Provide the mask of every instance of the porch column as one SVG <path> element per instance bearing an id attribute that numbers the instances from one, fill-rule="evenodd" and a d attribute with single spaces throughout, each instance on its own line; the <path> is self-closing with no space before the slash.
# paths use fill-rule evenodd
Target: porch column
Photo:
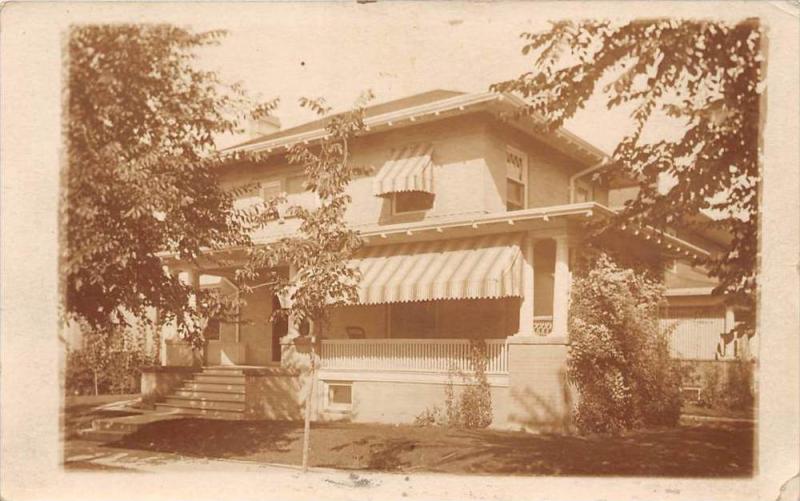
<path id="1" fill-rule="evenodd" d="M 551 335 L 557 336 L 566 337 L 568 329 L 567 326 L 571 273 L 569 267 L 569 253 L 568 238 L 565 234 L 564 236 L 555 237 L 555 260 L 554 279 L 553 302 L 553 326 Z"/>
<path id="2" fill-rule="evenodd" d="M 287 319 L 287 334 L 285 337 L 286 340 L 290 340 L 296 338 L 300 336 L 299 327 L 298 323 L 296 320 L 296 316 L 290 313 Z M 297 269 L 294 265 L 290 265 L 288 273 L 290 282 L 294 279 L 297 273 Z M 291 301 L 290 297 L 286 300 Z M 291 289 L 288 293 L 291 294 Z"/>
<path id="3" fill-rule="evenodd" d="M 522 299 L 520 303 L 519 322 L 518 336 L 534 336 L 534 330 L 533 320 L 534 312 L 534 253 L 535 239 L 529 234 L 525 234 L 522 244 L 522 258 L 523 256 L 521 281 L 522 291 Z"/>
<path id="4" fill-rule="evenodd" d="M 185 270 L 187 277 L 186 281 L 188 286 L 189 285 L 194 292 L 190 297 L 189 302 L 191 308 L 196 310 L 197 306 L 197 292 L 200 288 L 200 275 L 199 270 L 193 268 L 189 268 Z"/>

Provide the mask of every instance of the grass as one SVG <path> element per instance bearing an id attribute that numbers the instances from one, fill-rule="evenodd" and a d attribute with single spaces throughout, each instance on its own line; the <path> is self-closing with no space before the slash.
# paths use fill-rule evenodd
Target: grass
<path id="1" fill-rule="evenodd" d="M 702 477 L 740 477 L 753 475 L 753 426 L 748 424 L 705 424 L 667 429 L 634 432 L 621 436 L 587 436 L 535 435 L 519 432 L 482 430 L 472 431 L 445 428 L 339 423 L 313 424 L 311 443 L 311 466 L 358 470 L 409 472 L 417 471 L 481 474 L 568 475 Z M 187 418 L 150 424 L 110 447 L 210 458 L 226 458 L 270 463 L 299 464 L 301 459 L 302 423 L 267 421 L 229 421 Z"/>

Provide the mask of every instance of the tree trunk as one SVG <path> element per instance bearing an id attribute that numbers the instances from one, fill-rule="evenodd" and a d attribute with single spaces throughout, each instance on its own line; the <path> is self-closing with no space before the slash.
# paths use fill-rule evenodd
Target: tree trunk
<path id="1" fill-rule="evenodd" d="M 94 381 L 95 396 L 97 396 L 99 393 L 98 384 L 98 380 L 97 371 L 93 371 Z"/>
<path id="2" fill-rule="evenodd" d="M 310 439 L 310 425 L 312 405 L 314 396 L 315 382 L 315 354 L 313 340 L 310 347 L 310 376 L 309 389 L 305 405 L 304 428 L 302 459 L 302 470 L 305 474 L 308 470 Z"/>

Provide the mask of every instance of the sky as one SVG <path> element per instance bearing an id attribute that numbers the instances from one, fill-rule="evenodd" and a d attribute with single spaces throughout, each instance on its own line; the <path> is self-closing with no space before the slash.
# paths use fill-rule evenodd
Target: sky
<path id="1" fill-rule="evenodd" d="M 487 91 L 490 84 L 515 77 L 531 69 L 531 59 L 521 54 L 523 32 L 547 30 L 550 20 L 556 20 L 565 14 L 553 9 L 543 12 L 534 4 L 522 2 L 453 4 L 437 2 L 434 7 L 418 3 L 334 4 L 330 3 L 296 4 L 274 4 L 261 9 L 250 18 L 206 19 L 194 29 L 226 29 L 229 34 L 218 47 L 206 49 L 199 55 L 199 64 L 217 70 L 226 81 L 241 81 L 248 90 L 266 100 L 278 97 L 282 102 L 276 113 L 285 129 L 314 118 L 296 104 L 300 97 L 323 97 L 336 110 L 347 109 L 364 90 L 371 89 L 378 103 L 434 89 L 480 92 Z M 565 127 L 606 152 L 611 152 L 624 133 L 629 110 L 607 110 L 598 96 Z M 240 139 L 225 138 L 220 143 L 224 148 Z"/>

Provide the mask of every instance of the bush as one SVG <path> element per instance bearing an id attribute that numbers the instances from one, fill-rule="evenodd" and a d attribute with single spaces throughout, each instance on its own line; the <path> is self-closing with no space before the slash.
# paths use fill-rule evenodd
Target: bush
<path id="1" fill-rule="evenodd" d="M 449 375 L 449 381 L 445 388 L 445 396 L 444 411 L 438 406 L 426 409 L 415 418 L 415 424 L 422 426 L 447 426 L 462 427 L 470 429 L 488 427 L 492 421 L 492 413 L 491 392 L 486 373 L 487 359 L 486 343 L 481 340 L 471 340 L 470 347 L 470 364 L 473 372 L 469 376 L 451 369 Z M 467 385 L 460 394 L 456 396 L 453 380 L 458 375 Z"/>
<path id="2" fill-rule="evenodd" d="M 707 408 L 742 411 L 751 409 L 755 401 L 755 395 L 753 389 L 753 376 L 754 366 L 752 362 L 745 360 L 736 360 L 728 362 L 718 362 L 707 366 L 701 383 L 698 404 Z"/>
<path id="3" fill-rule="evenodd" d="M 668 334 L 659 328 L 658 309 L 663 300 L 663 287 L 645 273 L 621 268 L 606 255 L 600 255 L 582 275 L 576 276 L 573 284 L 569 320 L 570 345 L 568 368 L 569 379 L 576 385 L 581 397 L 576 410 L 576 422 L 580 430 L 596 432 L 618 432 L 650 425 L 675 425 L 680 415 L 680 367 L 669 355 Z"/>
<path id="4" fill-rule="evenodd" d="M 435 406 L 431 408 L 427 408 L 415 417 L 414 424 L 418 426 L 444 426 L 448 424 L 448 420 L 444 411 L 439 406 Z"/>
<path id="5" fill-rule="evenodd" d="M 141 377 L 141 368 L 154 363 L 154 357 L 145 352 L 143 333 L 133 329 L 118 329 L 111 332 L 96 332 L 83 325 L 83 347 L 77 350 L 70 350 L 67 355 L 65 378 L 65 390 L 68 395 L 119 394 L 140 393 Z"/>

